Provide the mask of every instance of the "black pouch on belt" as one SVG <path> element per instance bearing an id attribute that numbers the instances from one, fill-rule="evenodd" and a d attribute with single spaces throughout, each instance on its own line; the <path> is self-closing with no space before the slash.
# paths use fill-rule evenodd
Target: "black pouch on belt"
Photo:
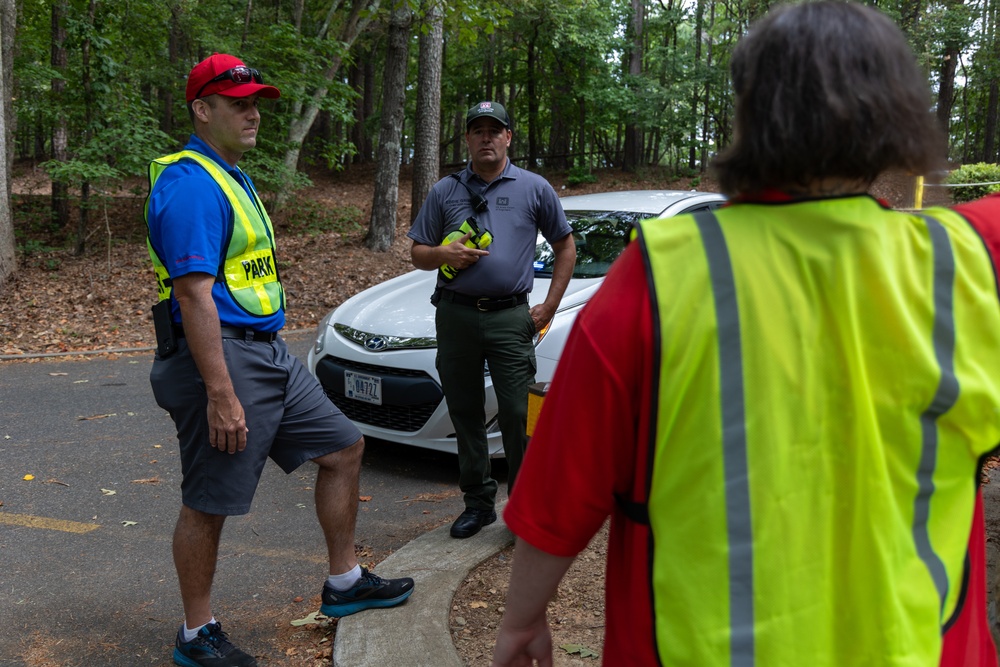
<path id="1" fill-rule="evenodd" d="M 153 320 L 157 349 L 157 353 L 161 359 L 166 358 L 175 352 L 178 347 L 177 339 L 173 324 L 170 303 L 170 299 L 164 299 L 152 307 Z"/>

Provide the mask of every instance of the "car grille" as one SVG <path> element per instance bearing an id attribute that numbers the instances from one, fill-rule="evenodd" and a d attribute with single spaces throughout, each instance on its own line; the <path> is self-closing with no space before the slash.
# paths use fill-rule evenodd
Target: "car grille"
<path id="1" fill-rule="evenodd" d="M 330 400 L 352 421 L 376 427 L 403 432 L 415 432 L 421 430 L 444 398 L 438 384 L 424 371 L 395 368 L 357 362 L 334 357 L 325 357 L 317 363 L 316 374 Z M 344 394 L 343 375 L 345 370 L 380 376 L 383 384 L 383 405 L 376 405 L 348 398 Z"/>

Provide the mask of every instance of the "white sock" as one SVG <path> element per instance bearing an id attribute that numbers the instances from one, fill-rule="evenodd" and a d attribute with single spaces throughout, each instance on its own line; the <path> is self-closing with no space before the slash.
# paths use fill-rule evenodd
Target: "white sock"
<path id="1" fill-rule="evenodd" d="M 353 569 L 345 573 L 336 575 L 329 575 L 327 582 L 334 590 L 345 591 L 351 588 L 361 577 L 361 569 L 360 565 L 355 565 Z"/>
<path id="2" fill-rule="evenodd" d="M 182 640 L 185 642 L 190 642 L 197 636 L 201 628 L 208 624 L 216 623 L 216 619 L 213 616 L 209 622 L 193 629 L 189 629 L 186 623 L 184 624 L 182 634 Z"/>

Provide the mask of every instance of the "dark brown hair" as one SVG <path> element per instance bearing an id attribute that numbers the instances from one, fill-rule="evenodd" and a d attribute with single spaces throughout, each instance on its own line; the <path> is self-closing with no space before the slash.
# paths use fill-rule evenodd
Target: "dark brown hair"
<path id="1" fill-rule="evenodd" d="M 751 29 L 734 50 L 730 66 L 735 96 L 734 143 L 717 157 L 713 165 L 723 191 L 730 195 L 754 193 L 764 189 L 803 186 L 831 177 L 872 182 L 881 172 L 898 167 L 914 174 L 926 174 L 943 164 L 946 148 L 944 137 L 932 114 L 929 87 L 901 31 L 879 11 L 856 3 L 825 0 L 776 8 Z"/>

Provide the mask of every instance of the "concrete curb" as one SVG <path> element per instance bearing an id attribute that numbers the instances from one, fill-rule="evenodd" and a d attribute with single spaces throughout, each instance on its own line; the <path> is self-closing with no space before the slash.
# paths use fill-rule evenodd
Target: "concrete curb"
<path id="1" fill-rule="evenodd" d="M 497 505 L 498 521 L 471 538 L 460 540 L 450 537 L 450 524 L 436 529 L 410 542 L 378 565 L 374 572 L 385 578 L 409 576 L 415 580 L 414 592 L 406 603 L 396 608 L 370 610 L 339 619 L 333 650 L 333 667 L 463 667 L 454 645 L 449 626 L 449 616 L 454 594 L 472 569 L 513 542 L 513 538 L 502 519 L 503 504 Z"/>

